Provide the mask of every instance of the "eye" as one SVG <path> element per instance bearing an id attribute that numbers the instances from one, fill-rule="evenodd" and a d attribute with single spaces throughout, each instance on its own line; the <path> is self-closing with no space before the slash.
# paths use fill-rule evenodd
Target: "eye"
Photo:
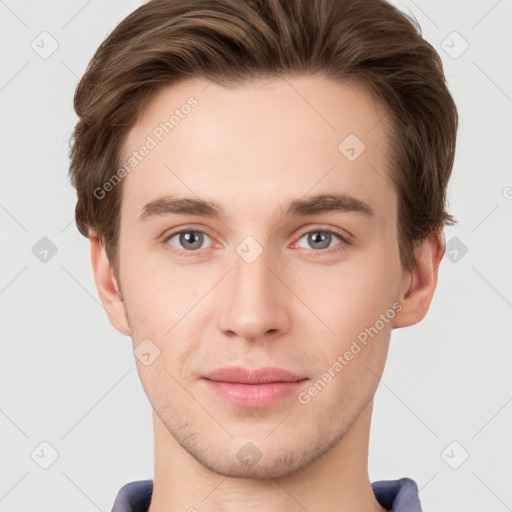
<path id="1" fill-rule="evenodd" d="M 323 250 L 337 247 L 333 250 L 343 250 L 352 242 L 340 232 L 332 229 L 310 229 L 310 231 L 304 232 L 293 245 L 300 248 L 313 249 L 313 252 L 328 252 Z M 193 228 L 191 228 L 171 233 L 163 242 L 168 246 L 179 256 L 192 256 L 200 253 L 199 249 L 205 249 L 209 247 L 213 241 L 211 237 L 204 232 Z"/>
<path id="2" fill-rule="evenodd" d="M 165 241 L 168 242 L 179 250 L 184 250 L 188 252 L 203 248 L 202 246 L 205 240 L 211 242 L 211 238 L 206 234 L 204 232 L 192 230 L 187 230 L 183 231 L 177 232 L 169 236 Z"/>
<path id="3" fill-rule="evenodd" d="M 348 240 L 339 233 L 332 230 L 322 230 L 318 229 L 318 230 L 309 231 L 301 236 L 297 242 L 297 246 L 302 248 L 318 250 L 326 249 L 332 247 L 331 243 L 337 239 L 345 245 L 348 245 Z M 300 244 L 303 239 L 305 242 L 306 246 Z M 338 244 L 334 243 L 334 245 L 340 245 L 338 242 Z"/>

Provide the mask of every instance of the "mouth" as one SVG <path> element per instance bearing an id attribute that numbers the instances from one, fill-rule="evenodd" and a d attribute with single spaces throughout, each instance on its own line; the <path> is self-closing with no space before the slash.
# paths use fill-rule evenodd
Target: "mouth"
<path id="1" fill-rule="evenodd" d="M 280 368 L 268 367 L 252 370 L 241 367 L 229 367 L 216 370 L 202 377 L 209 390 L 231 403 L 238 405 L 250 407 L 262 407 L 270 405 L 298 391 L 309 378 Z"/>

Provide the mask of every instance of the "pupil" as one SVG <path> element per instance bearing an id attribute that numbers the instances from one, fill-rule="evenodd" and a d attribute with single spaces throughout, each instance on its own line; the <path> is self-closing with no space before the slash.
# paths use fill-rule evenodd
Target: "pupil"
<path id="1" fill-rule="evenodd" d="M 331 235 L 328 233 L 321 233 L 317 232 L 309 235 L 310 242 L 312 245 L 316 245 L 316 248 L 324 248 L 328 247 L 330 243 L 330 239 Z"/>
<path id="2" fill-rule="evenodd" d="M 200 233 L 196 232 L 187 232 L 183 234 L 182 233 L 180 242 L 185 246 L 188 244 L 190 249 L 191 248 L 197 248 L 201 246 L 202 239 L 201 238 Z"/>

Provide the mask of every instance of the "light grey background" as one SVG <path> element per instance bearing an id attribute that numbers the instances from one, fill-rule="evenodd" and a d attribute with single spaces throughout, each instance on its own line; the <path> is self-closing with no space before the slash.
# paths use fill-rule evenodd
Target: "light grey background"
<path id="1" fill-rule="evenodd" d="M 0 131 L 1 151 L 0 223 L 3 242 L 0 259 L 0 324 L 1 328 L 0 387 L 0 511 L 109 511 L 119 488 L 130 480 L 153 478 L 151 410 L 138 379 L 130 340 L 111 328 L 97 296 L 90 265 L 88 243 L 74 227 L 75 194 L 67 179 L 69 137 L 76 120 L 72 106 L 74 89 L 96 48 L 116 24 L 142 2 L 117 0 L 29 1 L 0 0 Z M 512 0 L 448 1 L 405 0 L 395 4 L 418 19 L 424 35 L 442 55 L 447 79 L 461 114 L 458 147 L 449 196 L 450 209 L 460 224 L 445 231 L 451 259 L 447 255 L 441 264 L 438 288 L 427 318 L 415 327 L 394 331 L 387 365 L 376 396 L 369 461 L 371 481 L 409 476 L 418 482 L 424 511 L 500 512 L 512 509 L 512 382 L 511 375 L 512 261 L 511 227 L 512 211 Z M 43 236 L 56 246 L 56 254 L 44 253 Z M 46 470 L 39 465 L 51 462 L 51 449 L 41 442 L 48 442 L 59 456 Z M 57 43 L 58 49 L 42 58 Z"/>

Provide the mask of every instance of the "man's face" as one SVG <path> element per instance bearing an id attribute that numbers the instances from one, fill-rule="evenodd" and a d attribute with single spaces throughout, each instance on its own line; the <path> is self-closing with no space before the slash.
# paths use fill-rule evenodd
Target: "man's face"
<path id="1" fill-rule="evenodd" d="M 371 403 L 386 359 L 393 317 L 404 283 L 397 241 L 397 195 L 390 184 L 383 110 L 360 89 L 315 76 L 253 82 L 236 88 L 224 88 L 202 80 L 187 81 L 160 91 L 128 135 L 122 161 L 145 144 L 151 148 L 124 180 L 119 245 L 120 262 L 119 279 L 134 347 L 144 342 L 147 361 L 160 354 L 149 366 L 137 360 L 141 381 L 158 419 L 181 446 L 204 465 L 219 473 L 247 477 L 276 477 L 296 471 L 333 448 Z M 301 380 L 292 384 L 224 384 L 207 379 L 216 369 L 238 366 L 250 370 L 272 367 L 289 371 Z M 354 209 L 354 201 L 337 202 L 339 209 L 288 208 L 292 201 L 305 201 L 322 194 L 347 196 L 367 204 L 367 211 Z M 186 198 L 214 203 L 219 215 L 207 215 L 205 209 L 189 213 L 159 200 Z M 168 134 L 160 126 L 178 109 L 181 115 Z M 181 108 L 192 95 L 198 103 L 191 108 Z"/>

